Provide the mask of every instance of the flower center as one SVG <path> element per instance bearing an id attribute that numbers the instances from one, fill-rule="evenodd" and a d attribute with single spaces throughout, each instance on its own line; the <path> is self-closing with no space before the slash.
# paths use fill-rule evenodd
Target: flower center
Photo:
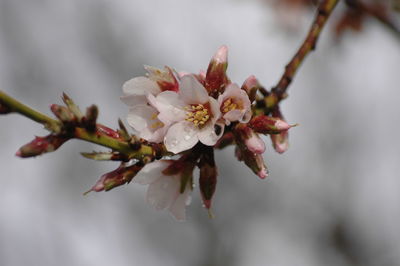
<path id="1" fill-rule="evenodd" d="M 185 107 L 186 111 L 186 119 L 184 120 L 191 122 L 196 126 L 200 127 L 204 125 L 210 118 L 209 110 L 203 105 L 201 104 L 197 104 L 199 105 L 192 105 Z"/>
<path id="2" fill-rule="evenodd" d="M 232 98 L 228 98 L 230 99 L 225 100 L 222 105 L 221 110 L 224 113 L 226 113 L 233 110 L 238 109 L 243 109 L 241 101 L 236 102 L 235 100 L 234 102 Z"/>
<path id="3" fill-rule="evenodd" d="M 153 113 L 151 117 L 151 119 L 153 123 L 151 125 L 150 123 L 150 128 L 154 130 L 155 130 L 164 126 L 164 122 L 163 124 L 162 122 L 158 120 L 157 115 L 158 115 L 157 113 Z"/>

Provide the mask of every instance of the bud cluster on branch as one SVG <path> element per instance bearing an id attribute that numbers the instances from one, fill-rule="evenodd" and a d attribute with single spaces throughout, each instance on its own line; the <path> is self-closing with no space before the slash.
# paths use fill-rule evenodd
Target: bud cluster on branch
<path id="1" fill-rule="evenodd" d="M 120 120 L 119 129 L 115 130 L 96 122 L 99 112 L 96 105 L 89 106 L 84 113 L 65 93 L 62 98 L 64 105 L 53 104 L 50 108 L 56 119 L 51 118 L 32 109 L 0 91 L 0 114 L 19 113 L 45 126 L 51 132 L 48 136 L 37 137 L 17 151 L 16 155 L 22 157 L 31 157 L 54 151 L 70 139 L 79 139 L 98 144 L 112 150 L 99 152 L 81 153 L 85 158 L 101 161 L 120 161 L 118 168 L 102 176 L 89 191 L 107 191 L 130 182 L 147 185 L 147 201 L 157 209 L 168 209 L 177 220 L 185 220 L 185 207 L 190 203 L 191 195 L 195 182 L 193 173 L 195 169 L 199 169 L 199 187 L 204 206 L 210 211 L 217 186 L 218 171 L 214 156 L 215 149 L 222 149 L 228 146 L 234 146 L 236 157 L 246 165 L 251 171 L 262 179 L 268 177 L 268 170 L 262 155 L 267 149 L 261 135 L 269 135 L 274 149 L 280 154 L 288 150 L 288 130 L 295 125 L 288 124 L 283 117 L 279 104 L 281 100 L 287 97 L 286 90 L 306 55 L 314 49 L 319 35 L 337 0 L 326 0 L 321 3 L 314 22 L 306 39 L 288 65 L 278 84 L 269 91 L 260 85 L 256 77 L 250 76 L 240 85 L 231 81 L 227 74 L 228 50 L 227 46 L 221 46 L 212 58 L 206 71 L 195 73 L 179 72 L 167 66 L 162 69 L 146 66 L 147 75 L 131 79 L 123 85 L 121 101 L 129 107 L 127 122 L 136 133 L 131 135 Z"/>

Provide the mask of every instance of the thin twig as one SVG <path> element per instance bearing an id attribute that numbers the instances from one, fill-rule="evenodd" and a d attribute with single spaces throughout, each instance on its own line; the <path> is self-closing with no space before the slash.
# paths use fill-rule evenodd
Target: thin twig
<path id="1" fill-rule="evenodd" d="M 272 88 L 272 93 L 275 97 L 276 101 L 274 105 L 286 97 L 286 92 L 288 87 L 292 81 L 299 67 L 309 52 L 315 49 L 317 41 L 322 30 L 327 20 L 338 2 L 338 0 L 323 0 L 318 7 L 316 16 L 309 31 L 305 40 L 289 63 L 286 65 L 284 73 L 279 81 L 276 86 Z"/>
<path id="2" fill-rule="evenodd" d="M 357 0 L 345 0 L 346 4 L 351 8 L 359 9 L 362 13 L 366 14 L 375 19 L 379 22 L 389 30 L 398 38 L 400 39 L 400 29 L 398 25 L 394 22 L 388 14 L 387 12 L 383 11 L 380 9 L 375 8 L 372 6 L 366 4 L 361 1 Z"/>
<path id="3" fill-rule="evenodd" d="M 142 160 L 152 160 L 167 153 L 163 145 L 153 145 L 146 143 L 140 143 L 140 145 L 132 145 L 126 141 L 108 136 L 97 131 L 92 132 L 82 127 L 76 127 L 73 131 L 68 133 L 67 137 L 79 139 L 100 145 L 112 149 L 113 151 L 117 151 L 128 156 L 128 158 Z M 59 134 L 62 130 L 63 124 L 59 121 L 51 118 L 23 104 L 0 90 L 0 104 L 8 108 L 13 112 L 18 113 L 28 118 L 44 125 L 46 129 L 55 134 Z"/>

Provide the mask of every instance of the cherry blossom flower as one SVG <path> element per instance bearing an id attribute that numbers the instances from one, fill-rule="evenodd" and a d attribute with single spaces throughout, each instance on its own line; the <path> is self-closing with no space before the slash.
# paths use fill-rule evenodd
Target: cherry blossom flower
<path id="1" fill-rule="evenodd" d="M 221 114 L 217 100 L 209 96 L 203 85 L 192 75 L 186 75 L 181 78 L 179 91 L 177 93 L 168 91 L 160 93 L 156 98 L 156 107 L 160 113 L 158 117 L 163 120 L 172 121 L 173 123 L 167 132 L 164 139 L 164 143 L 168 151 L 176 153 L 189 149 L 196 145 L 199 141 L 204 144 L 210 146 L 214 145 L 221 136 L 223 132 L 223 123 L 217 122 Z M 215 127 L 220 128 L 217 133 Z"/>
<path id="2" fill-rule="evenodd" d="M 127 119 L 129 125 L 138 132 L 139 137 L 151 142 L 162 142 L 167 129 L 170 124 L 168 120 L 160 120 L 158 117 L 159 112 L 154 108 L 154 96 L 157 95 L 163 91 L 177 91 L 179 88 L 178 80 L 174 71 L 167 67 L 163 70 L 153 67 L 145 66 L 145 68 L 148 72 L 148 77 L 136 77 L 126 82 L 123 87 L 124 96 L 121 97 L 121 100 L 130 107 L 129 113 Z"/>
<path id="3" fill-rule="evenodd" d="M 240 88 L 237 84 L 231 82 L 226 88 L 223 94 L 218 97 L 218 101 L 222 115 L 222 116 L 225 121 L 226 125 L 228 125 L 234 121 L 238 121 L 242 123 L 246 123 L 250 121 L 252 113 L 251 112 L 251 103 L 248 96 L 246 92 Z"/>
<path id="4" fill-rule="evenodd" d="M 145 68 L 148 72 L 147 77 L 142 76 L 134 78 L 125 82 L 122 88 L 124 94 L 121 98 L 122 101 L 129 106 L 134 106 L 140 104 L 146 103 L 146 99 L 148 94 L 157 95 L 163 91 L 178 91 L 179 87 L 177 75 L 171 68 L 167 67 L 163 70 L 153 67 L 149 66 L 145 66 Z"/>
<path id="5" fill-rule="evenodd" d="M 181 174 L 169 175 L 164 175 L 163 171 L 170 165 L 171 161 L 165 160 L 155 161 L 144 166 L 142 170 L 137 174 L 133 180 L 134 183 L 145 185 L 149 185 L 146 196 L 148 203 L 158 210 L 168 209 L 169 211 L 177 220 L 182 221 L 186 219 L 185 211 L 185 207 L 190 204 L 191 197 L 190 195 L 191 191 L 190 182 L 188 182 L 182 194 L 180 191 L 181 185 Z"/>

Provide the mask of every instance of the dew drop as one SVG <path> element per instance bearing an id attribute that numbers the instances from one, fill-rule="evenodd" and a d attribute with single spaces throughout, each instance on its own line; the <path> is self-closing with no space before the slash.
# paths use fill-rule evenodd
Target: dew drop
<path id="1" fill-rule="evenodd" d="M 178 144 L 178 141 L 175 137 L 173 140 L 172 138 L 170 145 L 174 147 L 175 146 Z"/>
<path id="2" fill-rule="evenodd" d="M 188 140 L 192 137 L 189 135 L 185 135 L 184 138 L 186 140 Z"/>
<path id="3" fill-rule="evenodd" d="M 186 198 L 185 205 L 188 206 L 190 205 L 192 201 L 192 197 L 190 195 Z"/>

